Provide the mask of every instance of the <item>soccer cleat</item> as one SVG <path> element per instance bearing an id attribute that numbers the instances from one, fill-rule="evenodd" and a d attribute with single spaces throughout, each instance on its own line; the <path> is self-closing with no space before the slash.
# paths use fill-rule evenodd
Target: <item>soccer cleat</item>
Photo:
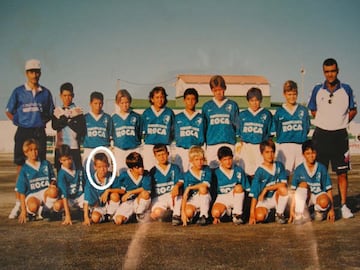
<path id="1" fill-rule="evenodd" d="M 31 221 L 36 221 L 36 215 L 34 214 L 28 214 L 28 220 Z"/>
<path id="2" fill-rule="evenodd" d="M 276 213 L 275 217 L 275 221 L 280 224 L 286 224 L 287 222 L 286 218 L 285 218 L 284 214 L 282 214 Z"/>
<path id="3" fill-rule="evenodd" d="M 345 203 L 341 208 L 341 210 L 342 218 L 346 219 L 353 218 L 354 216 L 354 215 L 351 211 L 346 205 Z"/>
<path id="4" fill-rule="evenodd" d="M 203 214 L 199 219 L 197 223 L 202 226 L 204 226 L 208 223 L 207 222 L 206 218 Z"/>
<path id="5" fill-rule="evenodd" d="M 181 217 L 177 215 L 174 215 L 172 218 L 172 224 L 173 226 L 177 226 L 182 224 Z"/>
<path id="6" fill-rule="evenodd" d="M 8 217 L 10 219 L 15 219 L 19 216 L 20 210 L 20 204 L 15 204 L 15 205 L 11 211 Z"/>
<path id="7" fill-rule="evenodd" d="M 238 215 L 234 214 L 232 218 L 233 223 L 236 225 L 244 224 L 244 220 L 242 215 Z"/>
<path id="8" fill-rule="evenodd" d="M 320 211 L 316 211 L 315 209 L 314 214 L 314 220 L 317 221 L 323 221 L 324 219 L 324 213 Z"/>
<path id="9" fill-rule="evenodd" d="M 143 213 L 139 214 L 141 213 L 137 214 L 136 215 L 136 219 L 139 223 L 143 223 L 145 220 L 145 214 Z"/>

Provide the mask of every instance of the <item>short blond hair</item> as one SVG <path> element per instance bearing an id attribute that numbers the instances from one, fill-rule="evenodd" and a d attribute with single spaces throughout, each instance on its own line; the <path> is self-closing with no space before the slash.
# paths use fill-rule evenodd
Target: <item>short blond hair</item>
<path id="1" fill-rule="evenodd" d="M 192 146 L 189 150 L 189 160 L 191 160 L 195 157 L 198 157 L 199 156 L 204 158 L 205 160 L 205 153 L 202 147 L 198 146 Z"/>
<path id="2" fill-rule="evenodd" d="M 30 138 L 32 139 L 28 139 L 24 141 L 22 149 L 24 153 L 27 153 L 29 151 L 30 145 L 35 145 L 37 149 L 39 149 L 39 145 L 37 141 L 37 140 Z"/>

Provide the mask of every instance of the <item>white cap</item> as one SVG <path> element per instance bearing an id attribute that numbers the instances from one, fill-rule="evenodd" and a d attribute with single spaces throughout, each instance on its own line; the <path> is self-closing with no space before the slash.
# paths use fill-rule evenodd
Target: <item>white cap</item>
<path id="1" fill-rule="evenodd" d="M 25 67 L 25 71 L 35 69 L 41 69 L 41 65 L 39 60 L 35 59 L 31 59 L 27 61 L 26 62 Z"/>

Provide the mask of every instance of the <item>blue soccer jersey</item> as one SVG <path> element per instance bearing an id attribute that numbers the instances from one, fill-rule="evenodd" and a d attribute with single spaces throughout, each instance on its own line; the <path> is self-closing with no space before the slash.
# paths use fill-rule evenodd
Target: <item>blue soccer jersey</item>
<path id="1" fill-rule="evenodd" d="M 284 167 L 282 163 L 278 162 L 274 162 L 273 167 L 274 168 L 270 171 L 262 165 L 258 167 L 258 168 L 255 173 L 251 186 L 249 196 L 258 199 L 258 197 L 262 191 L 266 186 L 270 186 L 274 185 L 278 183 L 283 183 L 287 184 L 287 175 Z M 274 195 L 275 191 L 268 191 L 265 196 L 265 198 L 270 198 Z"/>
<path id="2" fill-rule="evenodd" d="M 171 144 L 174 136 L 174 114 L 171 109 L 166 107 L 157 112 L 152 107 L 145 109 L 142 115 L 142 122 L 143 128 L 142 128 L 144 135 L 144 140 L 145 144 L 159 144 L 159 143 L 167 145 Z"/>
<path id="3" fill-rule="evenodd" d="M 53 99 L 50 91 L 46 87 L 41 86 L 34 96 L 32 92 L 27 85 L 23 85 L 18 87 L 13 91 L 7 104 L 6 111 L 11 113 L 14 117 L 13 116 L 13 121 L 14 125 L 25 128 L 45 127 L 47 122 L 50 120 L 54 109 Z"/>
<path id="4" fill-rule="evenodd" d="M 124 117 L 116 113 L 112 117 L 112 126 L 113 124 L 112 132 L 113 130 L 112 137 L 114 142 L 114 146 L 124 150 L 137 148 L 141 143 L 141 138 L 142 134 L 141 127 L 141 118 L 139 114 L 133 111 L 131 111 Z"/>
<path id="5" fill-rule="evenodd" d="M 205 122 L 206 132 L 206 141 L 207 145 L 214 145 L 222 143 L 235 144 L 236 142 L 236 131 L 238 127 L 237 125 L 238 123 L 239 109 L 237 103 L 229 99 L 225 99 L 219 106 L 214 100 L 207 101 L 203 106 L 202 111 Z"/>
<path id="6" fill-rule="evenodd" d="M 155 166 L 151 169 L 150 173 L 152 180 L 152 187 L 153 191 L 152 193 L 153 197 L 155 197 L 171 192 L 175 184 L 179 182 L 184 182 L 183 178 L 183 174 L 181 173 L 180 169 L 177 165 L 173 164 L 169 164 L 166 170 L 162 170 L 159 166 Z"/>
<path id="7" fill-rule="evenodd" d="M 91 113 L 87 113 L 85 116 L 86 125 L 87 131 L 83 143 L 83 147 L 88 148 L 95 148 L 99 146 L 110 146 L 110 137 L 112 133 L 112 124 L 111 117 L 108 113 L 103 113 L 98 116 L 95 116 Z"/>
<path id="8" fill-rule="evenodd" d="M 318 162 L 316 162 L 315 167 L 313 172 L 310 172 L 307 166 L 303 163 L 298 166 L 295 170 L 292 180 L 291 189 L 295 190 L 301 182 L 306 182 L 308 185 L 312 194 L 316 195 L 322 192 L 325 192 L 333 188 L 332 187 L 331 180 L 325 166 Z"/>
<path id="9" fill-rule="evenodd" d="M 20 171 L 17 181 L 16 185 L 15 190 L 16 191 L 27 196 L 31 194 L 48 188 L 51 182 L 56 180 L 54 172 L 51 164 L 47 160 L 39 161 L 39 166 L 35 167 L 27 162 L 23 165 Z"/>
<path id="10" fill-rule="evenodd" d="M 122 189 L 126 192 L 140 188 L 142 188 L 147 191 L 151 193 L 151 178 L 149 174 L 145 173 L 137 179 L 135 179 L 129 170 L 123 172 L 117 177 L 112 186 L 112 188 L 117 188 Z"/>
<path id="11" fill-rule="evenodd" d="M 300 144 L 307 140 L 307 135 L 310 129 L 310 118 L 309 113 L 307 108 L 299 104 L 298 103 L 293 111 L 289 111 L 284 105 L 277 110 L 274 116 L 273 121 L 273 131 L 276 135 L 278 143 L 295 143 Z"/>
<path id="12" fill-rule="evenodd" d="M 91 206 L 97 206 L 101 207 L 105 206 L 105 203 L 100 200 L 101 196 L 105 191 L 106 189 L 104 190 L 98 189 L 92 185 L 91 184 L 88 178 L 88 176 L 86 176 L 86 181 L 84 195 L 84 201 L 88 203 Z M 92 175 L 93 180 L 96 185 L 100 186 L 102 185 L 96 176 L 96 172 L 95 171 Z M 111 177 L 111 173 L 108 173 L 104 185 L 105 185 L 109 182 Z"/>
<path id="13" fill-rule="evenodd" d="M 220 167 L 218 167 L 215 171 L 215 175 L 217 179 L 217 194 L 226 194 L 234 190 L 235 185 L 239 184 L 242 186 L 243 190 L 250 191 L 250 184 L 246 175 L 244 171 L 241 167 L 235 166 L 234 166 L 229 175 Z"/>
<path id="14" fill-rule="evenodd" d="M 209 188 L 210 188 L 211 184 L 212 176 L 210 168 L 207 166 L 203 166 L 202 171 L 201 169 L 200 177 L 196 176 L 192 171 L 192 169 L 189 169 L 184 175 L 184 191 L 187 187 L 202 183 L 206 183 Z M 196 190 L 191 190 L 189 193 L 189 197 L 187 198 L 190 198 L 198 193 L 198 191 Z"/>
<path id="15" fill-rule="evenodd" d="M 57 180 L 57 184 L 60 192 L 61 198 L 72 199 L 78 198 L 80 196 L 84 193 L 85 182 L 84 171 L 80 169 L 81 170 L 71 170 L 61 167 L 61 168 L 58 173 Z"/>
<path id="16" fill-rule="evenodd" d="M 252 110 L 248 109 L 245 110 L 241 112 L 240 111 L 239 120 L 240 118 L 239 127 L 237 134 L 243 142 L 254 144 L 259 144 L 263 141 L 268 140 L 271 135 L 272 120 L 272 116 L 271 112 L 264 108 L 260 108 L 259 110 L 254 113 Z"/>
<path id="17" fill-rule="evenodd" d="M 175 116 L 175 139 L 177 147 L 181 147 L 188 150 L 191 146 L 202 146 L 204 143 L 204 122 L 202 114 L 195 112 L 190 116 L 185 110 Z"/>

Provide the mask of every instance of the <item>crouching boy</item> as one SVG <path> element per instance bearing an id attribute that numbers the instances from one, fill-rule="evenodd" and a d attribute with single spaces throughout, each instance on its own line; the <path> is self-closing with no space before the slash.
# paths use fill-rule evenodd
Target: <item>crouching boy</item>
<path id="1" fill-rule="evenodd" d="M 104 199 L 103 193 L 107 190 L 100 187 L 105 186 L 109 183 L 111 177 L 111 173 L 109 171 L 109 162 L 108 158 L 105 153 L 95 153 L 94 160 L 94 166 L 95 172 L 89 176 L 87 174 L 87 180 L 85 185 L 84 200 L 84 225 L 90 225 L 92 221 L 92 223 L 99 223 L 106 220 L 106 216 L 113 216 L 115 213 L 120 203 L 120 195 L 116 193 L 112 193 Z M 91 177 L 93 183 L 94 184 L 90 183 L 89 177 Z M 90 221 L 89 212 L 91 213 L 91 219 Z"/>
<path id="2" fill-rule="evenodd" d="M 240 167 L 233 165 L 233 152 L 228 146 L 224 146 L 218 149 L 218 158 L 221 165 L 215 170 L 215 174 L 217 181 L 217 197 L 212 209 L 213 224 L 216 224 L 220 222 L 220 218 L 226 214 L 229 216 L 232 214 L 233 223 L 237 225 L 244 223 L 243 210 L 243 206 L 245 195 L 245 190 L 249 192 L 250 190 L 250 185 L 247 177 L 243 169 Z"/>
<path id="3" fill-rule="evenodd" d="M 105 197 L 108 192 L 122 194 L 121 203 L 116 212 L 113 218 L 114 222 L 119 225 L 127 222 L 132 215 L 136 214 L 137 219 L 139 222 L 144 221 L 145 216 L 145 212 L 149 209 L 151 201 L 150 197 L 151 187 L 151 177 L 146 173 L 144 173 L 144 167 L 143 160 L 140 154 L 136 152 L 131 152 L 126 158 L 127 171 L 123 171 L 113 184 L 112 189 L 107 190 L 104 194 Z"/>
<path id="4" fill-rule="evenodd" d="M 328 221 L 333 222 L 335 221 L 331 180 L 325 166 L 318 162 L 316 160 L 317 153 L 311 140 L 303 142 L 302 150 L 305 161 L 296 168 L 292 180 L 291 189 L 294 190 L 290 213 L 289 223 L 292 222 L 299 225 L 304 223 L 308 220 L 304 215 L 305 205 L 309 206 L 314 205 L 314 219 L 317 221 L 322 221 L 326 216 Z"/>
<path id="5" fill-rule="evenodd" d="M 63 208 L 65 213 L 65 218 L 62 224 L 65 225 L 71 225 L 72 223 L 70 208 L 74 208 L 83 209 L 84 200 L 84 196 L 85 178 L 83 169 L 76 169 L 72 156 L 72 152 L 70 146 L 63 144 L 58 150 L 59 164 L 61 164 L 57 179 L 59 189 L 62 200 L 61 200 L 53 206 L 59 210 Z"/>
<path id="6" fill-rule="evenodd" d="M 267 218 L 270 210 L 275 208 L 276 212 L 275 219 L 277 223 L 284 224 L 287 222 L 285 218 L 284 213 L 288 200 L 287 179 L 287 175 L 283 164 L 274 160 L 275 152 L 275 145 L 273 141 L 270 140 L 260 143 L 260 151 L 263 158 L 263 162 L 256 170 L 251 186 L 249 196 L 252 197 L 251 203 L 249 224 L 256 224 L 256 222 L 264 222 Z"/>
<path id="7" fill-rule="evenodd" d="M 58 193 L 56 185 L 55 186 L 56 180 L 52 166 L 47 160 L 39 160 L 39 147 L 37 141 L 33 139 L 27 139 L 23 145 L 23 150 L 26 160 L 20 171 L 17 181 L 15 191 L 20 193 L 20 198 L 21 212 L 19 216 L 19 223 L 26 223 L 27 216 L 28 214 L 30 220 L 38 219 L 42 219 L 42 214 L 44 210 L 51 210 L 57 199 Z"/>
<path id="8" fill-rule="evenodd" d="M 209 166 L 205 165 L 205 157 L 204 150 L 199 146 L 192 146 L 189 151 L 189 155 L 190 169 L 185 173 L 184 178 L 184 192 L 181 206 L 182 210 L 182 217 L 183 226 L 186 226 L 188 222 L 192 223 L 191 222 L 194 216 L 199 212 L 199 217 L 198 224 L 202 226 L 206 225 L 208 221 L 211 198 L 209 191 L 210 188 L 212 175 Z"/>

